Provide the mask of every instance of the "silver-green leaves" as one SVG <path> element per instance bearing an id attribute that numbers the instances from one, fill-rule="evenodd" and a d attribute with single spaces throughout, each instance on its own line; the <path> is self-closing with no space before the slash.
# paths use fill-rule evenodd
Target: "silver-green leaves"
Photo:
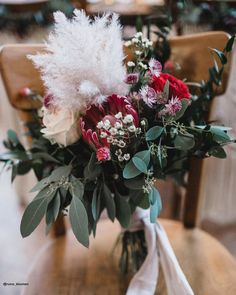
<path id="1" fill-rule="evenodd" d="M 73 196 L 70 207 L 69 212 L 69 217 L 73 232 L 77 240 L 86 247 L 90 246 L 89 245 L 89 240 L 88 223 L 88 219 L 86 210 L 80 198 Z"/>

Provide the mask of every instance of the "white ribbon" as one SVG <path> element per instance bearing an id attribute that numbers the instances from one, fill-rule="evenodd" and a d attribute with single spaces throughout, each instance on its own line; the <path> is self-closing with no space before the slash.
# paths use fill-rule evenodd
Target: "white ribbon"
<path id="1" fill-rule="evenodd" d="M 164 274 L 168 295 L 194 295 L 194 294 L 182 270 L 179 265 L 164 229 L 160 224 L 152 224 L 150 221 L 150 211 L 138 208 L 135 211 L 128 230 L 132 232 L 142 229 L 144 229 L 148 253 L 146 258 L 139 270 L 132 279 L 128 288 L 126 295 L 151 295 L 155 294 L 156 287 L 159 273 L 159 259 Z"/>

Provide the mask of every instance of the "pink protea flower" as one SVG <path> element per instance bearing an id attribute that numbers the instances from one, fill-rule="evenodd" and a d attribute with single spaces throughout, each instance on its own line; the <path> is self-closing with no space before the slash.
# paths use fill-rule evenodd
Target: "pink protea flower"
<path id="1" fill-rule="evenodd" d="M 175 116 L 178 111 L 180 111 L 182 106 L 181 103 L 180 99 L 177 97 L 172 97 L 165 106 L 164 111 L 163 109 L 163 114 L 173 116 Z"/>
<path id="2" fill-rule="evenodd" d="M 148 65 L 149 65 L 149 69 L 152 75 L 156 75 L 154 76 L 159 77 L 162 71 L 162 67 L 161 63 L 157 60 L 153 58 L 151 58 Z"/>
<path id="3" fill-rule="evenodd" d="M 155 90 L 152 87 L 146 86 L 142 88 L 140 92 L 140 97 L 150 108 L 154 107 L 152 106 L 157 103 L 157 94 Z"/>
<path id="4" fill-rule="evenodd" d="M 114 126 L 118 124 L 122 125 L 121 119 L 119 118 L 118 114 L 122 115 L 123 118 L 127 115 L 132 115 L 134 125 L 138 127 L 139 121 L 138 114 L 126 97 L 122 97 L 114 94 L 106 98 L 108 99 L 103 104 L 97 105 L 93 105 L 87 110 L 85 114 L 80 121 L 82 134 L 83 138 L 89 145 L 96 150 L 100 148 L 106 147 L 110 148 L 110 143 L 108 139 L 110 133 L 109 128 Z"/>
<path id="5" fill-rule="evenodd" d="M 107 147 L 102 147 L 98 149 L 97 148 L 96 154 L 96 158 L 97 156 L 98 161 L 109 161 L 111 158 L 110 153 L 110 149 Z"/>

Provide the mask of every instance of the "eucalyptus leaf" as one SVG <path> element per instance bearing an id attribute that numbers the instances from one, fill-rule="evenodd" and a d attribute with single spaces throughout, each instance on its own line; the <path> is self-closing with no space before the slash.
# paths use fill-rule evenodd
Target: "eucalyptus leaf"
<path id="1" fill-rule="evenodd" d="M 30 192 L 34 192 L 39 191 L 43 189 L 49 185 L 50 183 L 49 178 L 47 177 L 43 179 L 36 184 L 30 191 Z"/>
<path id="2" fill-rule="evenodd" d="M 141 151 L 135 154 L 134 157 L 137 157 L 141 159 L 145 162 L 146 166 L 148 166 L 150 161 L 150 157 L 151 153 L 150 150 L 143 150 L 145 151 Z"/>
<path id="3" fill-rule="evenodd" d="M 152 202 L 150 208 L 150 220 L 152 223 L 156 223 L 156 220 L 160 213 L 162 208 L 162 204 L 160 195 L 156 188 L 154 187 L 153 186 L 151 196 L 152 194 L 152 199 L 154 202 L 154 203 Z"/>
<path id="4" fill-rule="evenodd" d="M 226 64 L 227 62 L 227 58 L 223 52 L 219 50 L 214 48 L 210 48 L 215 54 L 216 52 L 216 54 L 219 58 L 222 64 Z"/>
<path id="5" fill-rule="evenodd" d="M 174 120 L 179 120 L 184 114 L 189 105 L 189 100 L 187 99 L 181 99 L 181 108 L 179 112 L 177 112 L 174 118 Z"/>
<path id="6" fill-rule="evenodd" d="M 41 159 L 46 161 L 55 163 L 59 164 L 60 162 L 52 156 L 49 154 L 45 152 L 37 152 L 32 154 L 32 159 Z"/>
<path id="7" fill-rule="evenodd" d="M 94 151 L 91 155 L 90 159 L 88 164 L 84 170 L 84 175 L 86 179 L 92 180 L 96 179 L 100 174 L 101 176 L 102 170 L 101 166 L 98 162 L 96 157 L 96 153 Z"/>
<path id="8" fill-rule="evenodd" d="M 116 216 L 118 220 L 123 228 L 127 228 L 129 226 L 131 217 L 131 211 L 130 206 L 127 199 L 123 196 L 122 196 L 118 193 L 117 192 L 115 196 L 116 210 Z"/>
<path id="9" fill-rule="evenodd" d="M 225 47 L 224 51 L 228 52 L 232 51 L 235 39 L 235 35 L 233 35 L 228 41 Z"/>
<path id="10" fill-rule="evenodd" d="M 32 233 L 39 224 L 41 221 L 46 212 L 48 204 L 54 196 L 55 192 L 54 192 L 50 194 L 46 194 L 42 195 L 42 197 L 35 198 L 27 207 L 23 215 L 21 222 L 20 229 L 22 237 L 26 237 Z"/>
<path id="11" fill-rule="evenodd" d="M 146 175 L 147 171 L 147 166 L 145 162 L 141 159 L 137 157 L 134 156 L 132 159 L 132 161 L 137 169 L 143 173 L 145 173 Z"/>
<path id="12" fill-rule="evenodd" d="M 228 156 L 227 155 L 223 148 L 219 146 L 220 147 L 213 147 L 209 152 L 208 151 L 209 155 L 213 156 L 217 158 L 224 159 Z"/>
<path id="13" fill-rule="evenodd" d="M 101 199 L 101 191 L 100 187 L 96 186 L 93 193 L 92 203 L 91 207 L 92 205 L 92 215 L 95 221 L 97 221 L 99 216 L 100 211 Z"/>
<path id="14" fill-rule="evenodd" d="M 159 126 L 155 126 L 151 128 L 147 131 L 146 136 L 146 140 L 148 141 L 152 141 L 158 138 L 162 133 L 164 129 L 164 128 Z"/>
<path id="15" fill-rule="evenodd" d="M 190 135 L 191 134 L 187 135 L 183 135 L 179 134 L 180 135 L 177 135 L 174 141 L 175 148 L 182 150 L 188 150 L 192 149 L 195 145 L 194 136 Z"/>
<path id="16" fill-rule="evenodd" d="M 6 152 L 1 154 L 0 155 L 0 160 L 15 160 L 13 159 L 20 160 L 29 160 L 29 158 L 26 152 L 17 150 L 15 151 Z"/>
<path id="17" fill-rule="evenodd" d="M 17 135 L 16 132 L 11 129 L 10 128 L 7 132 L 7 136 L 10 141 L 14 144 L 16 145 L 20 144 L 21 145 Z"/>
<path id="18" fill-rule="evenodd" d="M 16 166 L 18 176 L 19 175 L 24 175 L 30 171 L 32 167 L 32 166 L 30 161 L 19 161 Z"/>
<path id="19" fill-rule="evenodd" d="M 224 126 L 212 125 L 211 128 L 216 128 L 220 130 L 227 131 L 229 131 L 233 129 L 230 127 Z M 199 128 L 200 129 L 204 129 L 208 126 L 206 125 L 196 125 L 195 127 Z"/>
<path id="20" fill-rule="evenodd" d="M 105 202 L 107 210 L 108 215 L 110 219 L 114 222 L 116 214 L 116 209 L 114 200 L 114 196 L 106 184 L 104 182 L 103 186 L 103 190 Z"/>
<path id="21" fill-rule="evenodd" d="M 75 197 L 81 198 L 81 200 L 84 194 L 84 184 L 78 179 L 73 176 L 71 176 L 71 178 L 70 182 L 72 186 L 71 189 L 71 194 Z"/>
<path id="22" fill-rule="evenodd" d="M 143 193 L 143 195 L 140 202 L 139 202 L 138 206 L 144 209 L 148 209 L 150 206 L 149 198 L 148 195 Z"/>
<path id="23" fill-rule="evenodd" d="M 56 220 L 60 211 L 60 194 L 58 190 L 57 192 L 56 190 L 55 195 L 49 204 L 47 208 L 46 215 L 46 235 L 49 232 L 53 224 Z"/>
<path id="24" fill-rule="evenodd" d="M 137 169 L 133 162 L 132 161 L 131 159 L 125 166 L 125 167 L 123 171 L 123 177 L 126 179 L 130 179 L 135 177 L 141 174 L 141 171 Z"/>
<path id="25" fill-rule="evenodd" d="M 229 141 L 230 139 L 229 135 L 224 131 L 226 130 L 223 130 L 215 126 L 211 126 L 210 131 L 213 135 L 213 140 L 218 141 L 223 141 L 221 142 Z"/>
<path id="26" fill-rule="evenodd" d="M 73 197 L 71 203 L 69 211 L 69 217 L 72 229 L 73 232 L 76 238 L 80 243 L 86 247 L 90 246 L 89 245 L 89 239 L 88 222 L 88 218 L 86 210 L 83 203 L 82 202 L 79 198 L 75 197 Z"/>
<path id="27" fill-rule="evenodd" d="M 141 190 L 144 184 L 144 177 L 143 175 L 135 178 L 124 180 L 124 183 L 127 188 L 134 190 Z"/>
<path id="28" fill-rule="evenodd" d="M 53 171 L 49 177 L 49 181 L 51 182 L 60 181 L 62 177 L 63 178 L 67 178 L 70 174 L 72 169 L 72 166 L 68 165 L 70 166 L 63 166 L 58 168 L 54 170 Z"/>

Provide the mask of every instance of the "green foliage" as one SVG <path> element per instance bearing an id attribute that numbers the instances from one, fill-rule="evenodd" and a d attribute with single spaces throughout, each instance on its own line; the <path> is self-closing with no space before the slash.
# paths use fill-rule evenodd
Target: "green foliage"
<path id="1" fill-rule="evenodd" d="M 115 195 L 116 211 L 116 217 L 120 223 L 123 228 L 128 228 L 130 222 L 131 216 L 131 210 L 127 197 L 120 195 L 117 191 Z"/>
<path id="2" fill-rule="evenodd" d="M 136 168 L 141 172 L 146 174 L 147 172 L 147 166 L 146 164 L 141 158 L 137 157 L 134 156 L 132 159 L 132 161 Z"/>
<path id="3" fill-rule="evenodd" d="M 108 215 L 111 221 L 114 221 L 116 216 L 116 210 L 114 198 L 114 195 L 106 184 L 104 182 L 103 189 L 103 197 L 104 197 L 107 210 Z"/>
<path id="4" fill-rule="evenodd" d="M 27 207 L 23 215 L 20 227 L 22 237 L 26 237 L 32 233 L 39 224 L 41 221 L 46 212 L 48 205 L 55 195 L 55 191 L 51 192 L 49 187 L 48 189 L 48 187 L 41 191 L 39 192 L 35 198 Z"/>
<path id="5" fill-rule="evenodd" d="M 155 126 L 151 128 L 146 132 L 146 140 L 148 141 L 152 141 L 156 139 L 161 136 L 162 132 L 163 132 L 164 128 L 159 126 Z"/>
<path id="6" fill-rule="evenodd" d="M 175 148 L 182 150 L 191 150 L 195 145 L 194 136 L 190 134 L 183 135 L 179 134 L 180 135 L 177 135 L 174 141 Z"/>
<path id="7" fill-rule="evenodd" d="M 185 113 L 185 112 L 189 106 L 189 100 L 187 99 L 182 99 L 181 102 L 181 108 L 179 112 L 177 112 L 174 118 L 175 121 L 179 120 Z"/>
<path id="8" fill-rule="evenodd" d="M 88 222 L 88 218 L 86 210 L 83 203 L 79 197 L 73 195 L 69 211 L 69 217 L 72 229 L 73 232 L 76 238 L 80 243 L 86 247 L 90 246 L 89 245 L 89 241 Z"/>
<path id="9" fill-rule="evenodd" d="M 160 213 L 160 212 L 162 208 L 161 198 L 159 193 L 157 189 L 154 187 L 153 186 L 149 193 L 149 197 L 150 207 L 150 220 L 152 223 L 156 223 L 157 218 Z"/>
<path id="10" fill-rule="evenodd" d="M 0 161 L 12 168 L 12 180 L 17 175 L 23 175 L 33 169 L 39 181 L 30 192 L 37 192 L 36 196 L 26 209 L 21 221 L 21 233 L 23 237 L 30 235 L 45 216 L 46 222 L 46 233 L 48 233 L 56 220 L 61 213 L 68 214 L 72 229 L 78 241 L 86 247 L 89 247 L 89 235 L 92 231 L 95 236 L 97 223 L 103 210 L 107 210 L 109 218 L 113 221 L 117 219 L 124 228 L 128 228 L 132 214 L 137 207 L 146 209 L 150 208 L 150 219 L 154 224 L 162 208 L 160 195 L 154 184 L 153 178 L 163 179 L 167 176 L 173 176 L 184 184 L 184 177 L 188 169 L 188 162 L 191 156 L 202 158 L 212 156 L 225 159 L 226 155 L 223 146 L 233 141 L 228 134 L 229 128 L 209 125 L 204 116 L 208 111 L 209 105 L 215 94 L 215 88 L 221 84 L 223 71 L 228 59 L 228 53 L 232 50 L 234 38 L 233 36 L 226 45 L 224 50 L 212 49 L 213 58 L 213 65 L 209 72 L 209 79 L 205 82 L 191 83 L 190 87 L 193 92 L 193 99 L 181 99 L 181 110 L 174 116 L 158 117 L 157 113 L 163 109 L 157 107 L 147 111 L 144 106 L 138 105 L 139 115 L 143 113 L 147 124 L 140 126 L 140 132 L 129 137 L 130 142 L 122 151 L 131 156 L 129 161 L 118 162 L 117 158 L 106 162 L 98 162 L 95 152 L 81 139 L 76 144 L 63 148 L 56 144 L 52 144 L 41 135 L 41 121 L 36 112 L 32 111 L 35 120 L 27 124 L 28 133 L 33 139 L 32 147 L 26 150 L 13 130 L 8 131 L 7 140 L 3 142 L 8 152 L 0 155 Z M 169 15 L 155 19 L 161 27 L 155 32 L 160 42 L 151 54 L 164 62 L 168 55 L 168 48 L 167 35 L 171 21 Z M 126 268 L 129 253 L 127 248 L 122 257 L 122 267 Z M 169 82 L 167 81 L 164 88 L 165 95 L 169 95 Z M 126 242 L 126 246 L 130 245 L 137 246 L 138 237 L 134 244 Z M 116 153 L 111 146 L 111 157 Z M 150 23 L 155 20 L 149 18 Z M 135 265 L 140 265 L 136 260 Z"/>

